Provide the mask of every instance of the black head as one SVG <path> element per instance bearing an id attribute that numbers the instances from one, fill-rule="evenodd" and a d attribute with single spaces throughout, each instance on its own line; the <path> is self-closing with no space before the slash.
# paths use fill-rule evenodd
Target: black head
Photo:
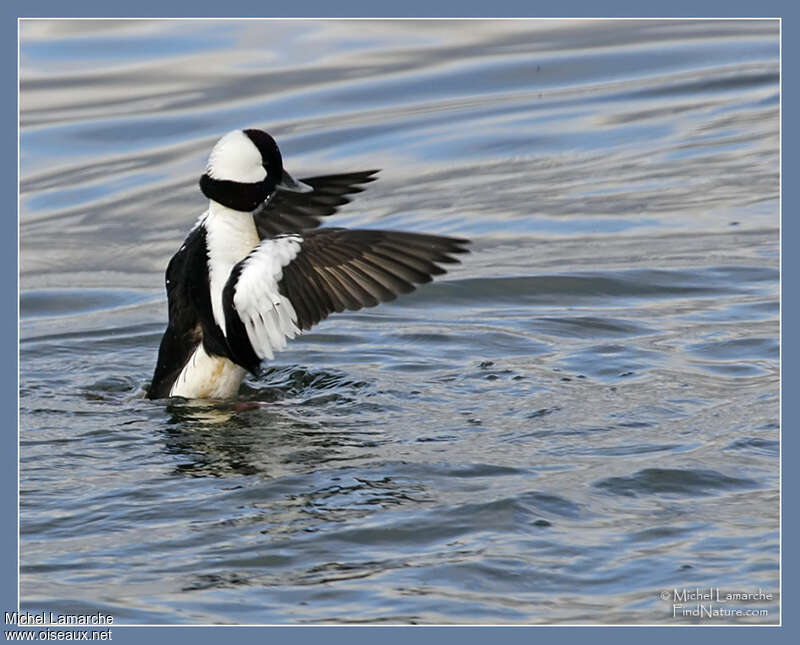
<path id="1" fill-rule="evenodd" d="M 200 186 L 203 193 L 208 198 L 237 211 L 251 212 L 268 199 L 278 188 L 303 191 L 304 185 L 297 182 L 284 172 L 281 153 L 274 139 L 268 133 L 255 129 L 233 131 L 225 135 L 214 147 L 210 155 L 207 168 L 200 180 Z"/>

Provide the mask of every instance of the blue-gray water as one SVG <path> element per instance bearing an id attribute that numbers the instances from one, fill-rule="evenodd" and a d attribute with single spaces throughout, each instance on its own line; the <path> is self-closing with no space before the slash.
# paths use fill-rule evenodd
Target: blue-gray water
<path id="1" fill-rule="evenodd" d="M 20 594 L 24 610 L 107 611 L 120 623 L 683 623 L 659 592 L 688 586 L 777 593 L 779 581 L 779 164 L 779 38 L 777 21 L 248 21 L 24 21 L 21 30 Z M 213 141 L 231 128 L 261 126 L 274 134 L 295 177 L 381 167 L 380 178 L 330 222 L 337 225 L 414 230 L 470 237 L 474 251 L 441 280 L 380 308 L 334 316 L 294 343 L 243 389 L 244 404 L 143 400 L 166 317 L 163 270 L 205 204 L 196 184 Z M 777 622 L 777 600 L 744 606 L 768 609 L 768 616 L 706 619 L 699 622 Z"/>

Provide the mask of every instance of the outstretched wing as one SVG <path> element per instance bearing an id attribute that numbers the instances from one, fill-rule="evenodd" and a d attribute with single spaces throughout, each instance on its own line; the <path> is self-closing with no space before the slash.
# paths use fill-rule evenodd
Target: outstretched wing
<path id="1" fill-rule="evenodd" d="M 309 329 L 331 313 L 359 309 L 395 299 L 398 294 L 411 292 L 419 284 L 430 282 L 435 275 L 441 275 L 447 271 L 439 265 L 459 262 L 453 255 L 466 252 L 467 240 L 455 238 L 413 233 L 370 230 L 353 230 L 330 228 L 305 233 L 298 256 L 284 268 L 280 289 L 292 304 L 297 314 L 297 324 L 300 329 Z"/>
<path id="2" fill-rule="evenodd" d="M 454 255 L 466 252 L 467 240 L 423 234 L 386 231 L 337 229 L 333 228 L 281 236 L 261 242 L 247 258 L 235 266 L 223 292 L 227 340 L 235 361 L 251 371 L 256 371 L 262 359 L 273 357 L 274 352 L 284 348 L 287 340 L 315 325 L 331 313 L 373 306 L 414 290 L 416 284 L 425 283 L 446 272 L 441 264 L 458 262 Z"/>
<path id="3" fill-rule="evenodd" d="M 258 208 L 253 214 L 255 219 L 260 238 L 265 239 L 279 234 L 297 232 L 315 228 L 320 225 L 321 218 L 335 213 L 339 207 L 352 201 L 346 196 L 364 191 L 362 185 L 375 181 L 378 169 L 351 173 L 305 178 L 300 180 L 314 189 L 309 193 L 300 193 L 278 190 L 272 199 Z"/>

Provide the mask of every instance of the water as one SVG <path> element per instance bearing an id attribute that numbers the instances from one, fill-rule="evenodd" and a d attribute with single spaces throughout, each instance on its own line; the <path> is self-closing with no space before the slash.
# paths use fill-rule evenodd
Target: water
<path id="1" fill-rule="evenodd" d="M 118 623 L 686 623 L 658 593 L 680 587 L 778 592 L 779 560 L 779 245 L 779 41 L 776 21 L 386 21 L 238 21 L 24 21 L 21 32 L 21 473 L 21 594 L 23 610 L 108 611 Z M 196 183 L 213 142 L 230 128 L 263 126 L 276 136 L 294 176 L 382 168 L 380 179 L 335 217 L 336 225 L 403 229 L 471 237 L 472 253 L 443 279 L 387 306 L 334 316 L 297 341 L 243 388 L 242 403 L 143 400 L 166 317 L 162 271 L 205 204 Z M 768 609 L 769 616 L 705 619 L 699 622 L 777 622 L 778 600 L 747 605 Z"/>

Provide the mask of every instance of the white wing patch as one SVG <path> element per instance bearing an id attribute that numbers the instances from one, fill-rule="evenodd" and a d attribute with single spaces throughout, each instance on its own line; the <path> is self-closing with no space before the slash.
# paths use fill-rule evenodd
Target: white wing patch
<path id="1" fill-rule="evenodd" d="M 302 239 L 299 235 L 286 235 L 262 241 L 250 254 L 245 261 L 234 290 L 233 305 L 247 332 L 250 343 L 259 359 L 273 359 L 275 351 L 284 350 L 288 338 L 293 338 L 301 332 L 296 324 L 297 316 L 293 306 L 287 298 L 279 293 L 278 285 L 283 276 L 283 268 L 293 260 L 299 252 Z"/>

